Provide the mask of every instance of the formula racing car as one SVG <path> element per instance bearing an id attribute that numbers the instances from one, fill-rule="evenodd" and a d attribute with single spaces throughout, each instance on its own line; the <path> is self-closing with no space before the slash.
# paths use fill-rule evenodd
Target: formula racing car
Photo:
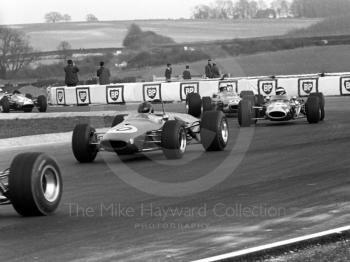
<path id="1" fill-rule="evenodd" d="M 0 108 L 2 112 L 7 113 L 11 110 L 17 111 L 32 112 L 33 108 L 37 107 L 39 112 L 46 112 L 47 108 L 47 98 L 43 95 L 38 96 L 37 98 L 33 98 L 30 94 L 21 94 L 19 91 L 15 91 L 11 94 L 4 92 L 0 87 Z"/>
<path id="2" fill-rule="evenodd" d="M 202 98 L 203 104 L 203 111 L 219 110 L 224 112 L 226 116 L 231 116 L 229 115 L 237 114 L 239 102 L 241 101 L 241 97 L 233 90 L 228 89 L 226 86 L 220 88 L 219 92 L 212 95 L 212 97 L 204 97 Z"/>
<path id="3" fill-rule="evenodd" d="M 219 151 L 224 150 L 228 142 L 229 131 L 226 116 L 220 111 L 204 111 L 200 119 L 202 102 L 198 94 L 189 95 L 188 104 L 188 110 L 190 114 L 178 113 L 165 113 L 163 104 L 163 112 L 159 114 L 155 114 L 152 105 L 148 102 L 140 103 L 137 113 L 133 113 L 126 115 L 116 115 L 112 124 L 112 128 L 105 133 L 98 133 L 94 128 L 87 124 L 79 124 L 74 129 L 72 139 L 72 149 L 75 157 L 80 163 L 93 162 L 98 152 L 104 150 L 104 151 L 115 152 L 120 155 L 161 150 L 167 159 L 178 159 L 182 157 L 186 150 L 187 144 L 201 143 L 206 151 Z"/>
<path id="4" fill-rule="evenodd" d="M 0 172 L 0 205 L 7 205 L 12 204 L 15 210 L 22 216 L 39 216 L 52 214 L 58 207 L 62 194 L 62 180 L 60 170 L 56 162 L 50 157 L 42 153 L 23 153 L 16 156 L 8 169 Z"/>
<path id="5" fill-rule="evenodd" d="M 256 95 L 254 96 L 250 95 L 244 96 L 239 105 L 238 114 L 238 122 L 240 126 L 247 127 L 260 120 L 281 121 L 286 121 L 304 118 L 306 118 L 310 124 L 325 120 L 325 100 L 322 93 L 311 93 L 305 102 L 303 98 L 291 97 L 284 94 L 280 95 L 275 95 L 265 98 L 261 95 Z"/>

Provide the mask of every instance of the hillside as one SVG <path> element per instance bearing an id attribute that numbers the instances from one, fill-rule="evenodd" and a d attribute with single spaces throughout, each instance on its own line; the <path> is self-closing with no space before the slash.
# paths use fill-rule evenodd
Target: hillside
<path id="1" fill-rule="evenodd" d="M 156 33 L 170 37 L 179 43 L 182 42 L 205 41 L 239 38 L 257 37 L 283 35 L 290 31 L 307 27 L 320 21 L 316 19 L 283 19 L 275 20 L 268 19 L 264 20 L 166 20 L 149 20 L 127 21 L 108 21 L 92 23 L 84 22 L 59 23 L 51 24 L 46 23 L 36 24 L 15 25 L 11 27 L 21 30 L 29 36 L 32 45 L 36 50 L 43 51 L 48 51 L 55 50 L 61 41 L 68 41 L 74 49 L 87 48 L 120 47 L 127 32 L 127 28 L 133 23 L 137 24 L 144 30 L 154 31 Z"/>

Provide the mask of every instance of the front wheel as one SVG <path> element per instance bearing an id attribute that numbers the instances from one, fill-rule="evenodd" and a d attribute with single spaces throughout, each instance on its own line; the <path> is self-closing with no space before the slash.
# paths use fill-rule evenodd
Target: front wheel
<path id="1" fill-rule="evenodd" d="M 251 125 L 252 121 L 252 107 L 251 100 L 245 99 L 244 99 L 240 101 L 238 107 L 238 122 L 241 127 L 248 127 Z"/>
<path id="2" fill-rule="evenodd" d="M 96 144 L 91 144 L 92 142 L 96 142 L 95 140 L 95 136 L 96 130 L 92 127 L 87 124 L 78 124 L 74 129 L 72 139 L 72 147 L 73 153 L 76 159 L 81 163 L 86 163 L 93 162 L 95 159 L 98 152 L 98 148 Z"/>
<path id="3" fill-rule="evenodd" d="M 201 123 L 200 135 L 201 137 L 201 142 L 203 146 L 206 151 L 223 151 L 226 146 L 228 142 L 229 132 L 227 119 L 222 111 L 207 111 L 209 112 L 204 112 Z"/>
<path id="4" fill-rule="evenodd" d="M 201 116 L 202 106 L 202 101 L 200 95 L 197 93 L 190 93 L 187 95 L 186 102 L 187 104 L 188 114 L 192 115 L 194 117 L 198 118 Z"/>
<path id="5" fill-rule="evenodd" d="M 317 123 L 321 120 L 321 105 L 320 100 L 318 96 L 309 96 L 305 105 L 307 120 L 310 124 Z"/>
<path id="6" fill-rule="evenodd" d="M 187 142 L 187 133 L 185 128 L 183 124 L 179 121 L 174 120 L 170 120 L 164 123 L 161 135 L 161 146 L 164 154 L 167 159 L 178 159 L 182 158 L 186 150 Z"/>
<path id="7" fill-rule="evenodd" d="M 47 99 L 44 95 L 40 95 L 37 99 L 37 104 L 39 112 L 46 112 L 47 110 Z"/>
<path id="8" fill-rule="evenodd" d="M 203 112 L 210 111 L 214 110 L 213 109 L 212 101 L 211 97 L 203 97 L 202 100 Z"/>
<path id="9" fill-rule="evenodd" d="M 5 96 L 1 99 L 0 104 L 2 108 L 2 112 L 7 113 L 11 112 L 10 111 L 10 104 L 9 100 L 7 96 Z"/>
<path id="10" fill-rule="evenodd" d="M 55 160 L 42 153 L 23 153 L 16 156 L 12 162 L 10 167 L 9 184 L 9 197 L 13 206 L 18 213 L 23 216 L 39 216 L 52 214 L 58 207 L 62 194 L 62 179 L 59 167 Z"/>

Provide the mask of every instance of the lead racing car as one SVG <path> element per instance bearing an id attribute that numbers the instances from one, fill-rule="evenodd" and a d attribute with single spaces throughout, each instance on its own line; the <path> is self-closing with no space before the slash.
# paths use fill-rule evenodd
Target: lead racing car
<path id="1" fill-rule="evenodd" d="M 287 121 L 306 118 L 310 124 L 317 123 L 324 120 L 325 116 L 325 100 L 322 93 L 311 93 L 305 102 L 303 98 L 291 97 L 284 94 L 280 94 L 264 98 L 263 96 L 259 95 L 254 96 L 250 95 L 244 96 L 239 105 L 238 116 L 238 122 L 241 127 L 248 127 L 252 124 L 260 120 L 281 121 Z"/>
<path id="2" fill-rule="evenodd" d="M 22 94 L 18 91 L 15 91 L 11 94 L 4 92 L 0 87 L 0 107 L 1 111 L 5 113 L 9 113 L 11 110 L 16 111 L 32 112 L 33 108 L 37 107 L 39 112 L 46 112 L 47 108 L 47 98 L 43 95 L 38 96 L 37 98 L 33 98 L 30 94 Z"/>
<path id="3" fill-rule="evenodd" d="M 161 150 L 167 159 L 177 159 L 182 158 L 186 150 L 187 145 L 199 143 L 208 151 L 219 151 L 224 150 L 228 142 L 229 132 L 227 120 L 224 114 L 220 111 L 211 111 L 203 112 L 202 117 L 199 118 L 201 107 L 201 97 L 197 94 L 189 95 L 188 104 L 188 110 L 189 114 L 179 113 L 165 113 L 163 104 L 163 112 L 159 114 L 154 113 L 152 105 L 148 102 L 141 103 L 136 113 L 131 113 L 127 115 L 116 115 L 113 121 L 112 127 L 105 133 L 98 133 L 94 128 L 87 124 L 79 124 L 74 129 L 72 137 L 72 149 L 76 160 L 82 163 L 93 162 L 98 152 L 102 151 L 115 152 L 120 155 Z"/>
<path id="4" fill-rule="evenodd" d="M 39 216 L 52 214 L 58 207 L 62 194 L 62 179 L 59 167 L 55 160 L 45 154 L 32 152 L 33 153 L 23 153 L 16 156 L 8 169 L 0 172 L 0 205 L 13 205 L 14 209 L 22 216 Z"/>

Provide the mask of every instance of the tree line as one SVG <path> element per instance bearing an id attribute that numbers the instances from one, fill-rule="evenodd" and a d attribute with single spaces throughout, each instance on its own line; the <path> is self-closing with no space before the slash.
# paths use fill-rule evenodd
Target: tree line
<path id="1" fill-rule="evenodd" d="M 62 14 L 58 12 L 54 11 L 51 12 L 47 13 L 46 13 L 44 17 L 46 23 L 50 23 L 65 22 L 70 22 L 72 19 L 70 15 L 68 14 Z M 93 14 L 87 14 L 85 18 L 86 21 L 89 22 L 94 22 L 98 21 L 98 18 Z"/>
<path id="2" fill-rule="evenodd" d="M 241 19 L 264 18 L 286 18 L 290 17 L 301 18 L 319 18 L 343 15 L 344 14 L 349 14 L 350 10 L 350 0 L 274 0 L 269 5 L 263 0 L 217 0 L 208 5 L 202 4 L 194 7 L 192 13 L 192 19 Z"/>

